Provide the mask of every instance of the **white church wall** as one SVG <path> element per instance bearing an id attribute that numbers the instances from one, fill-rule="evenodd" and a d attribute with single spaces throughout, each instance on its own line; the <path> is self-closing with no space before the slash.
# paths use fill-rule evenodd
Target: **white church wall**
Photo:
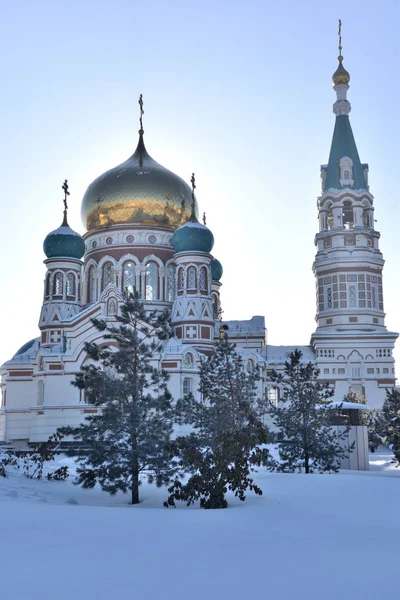
<path id="1" fill-rule="evenodd" d="M 60 375 L 55 375 L 47 376 L 45 380 L 45 393 L 44 404 L 47 406 L 66 406 L 79 404 L 80 398 L 80 391 L 71 384 L 75 379 L 74 374 L 62 374 Z"/>

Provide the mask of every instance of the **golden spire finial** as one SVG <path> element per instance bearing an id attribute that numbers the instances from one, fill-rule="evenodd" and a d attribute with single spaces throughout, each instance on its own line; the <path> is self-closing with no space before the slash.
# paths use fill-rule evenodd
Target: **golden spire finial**
<path id="1" fill-rule="evenodd" d="M 143 120 L 142 120 L 144 112 L 143 107 L 143 99 L 142 94 L 140 94 L 138 102 L 140 107 L 140 127 L 139 134 L 143 135 L 144 134 L 143 125 Z"/>
<path id="2" fill-rule="evenodd" d="M 338 48 L 339 52 L 338 59 L 339 63 L 338 67 L 333 75 L 333 80 L 334 86 L 343 84 L 348 86 L 350 79 L 350 75 L 343 66 L 342 45 L 342 23 L 340 18 L 338 21 Z"/>

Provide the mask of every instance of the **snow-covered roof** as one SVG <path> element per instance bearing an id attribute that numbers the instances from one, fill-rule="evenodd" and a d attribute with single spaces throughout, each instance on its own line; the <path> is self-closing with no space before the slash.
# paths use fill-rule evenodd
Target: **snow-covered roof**
<path id="1" fill-rule="evenodd" d="M 250 319 L 246 320 L 239 320 L 223 321 L 223 325 L 228 327 L 228 333 L 236 334 L 234 333 L 257 332 L 262 332 L 264 335 L 265 329 L 265 316 L 254 316 Z M 217 331 L 221 325 L 217 321 L 215 327 Z"/>
<path id="2" fill-rule="evenodd" d="M 332 401 L 331 405 L 334 407 L 340 407 L 347 410 L 348 409 L 369 410 L 369 407 L 365 404 L 350 402 L 348 402 Z"/>
<path id="3" fill-rule="evenodd" d="M 266 358 L 268 363 L 283 363 L 288 360 L 289 354 L 299 349 L 302 353 L 302 362 L 315 362 L 316 358 L 314 351 L 312 346 L 300 346 L 302 345 L 294 346 L 278 346 L 266 345 Z"/>

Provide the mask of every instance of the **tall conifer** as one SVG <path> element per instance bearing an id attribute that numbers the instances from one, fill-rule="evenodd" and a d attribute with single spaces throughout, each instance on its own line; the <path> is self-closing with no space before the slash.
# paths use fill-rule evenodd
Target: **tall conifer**
<path id="1" fill-rule="evenodd" d="M 268 441 L 267 431 L 257 416 L 255 373 L 245 373 L 242 358 L 236 353 L 234 344 L 225 339 L 217 343 L 214 354 L 202 364 L 200 371 L 200 385 L 201 401 L 194 401 L 193 397 L 188 397 L 183 400 L 183 410 L 187 422 L 191 423 L 193 430 L 190 435 L 177 438 L 172 445 L 172 449 L 181 469 L 190 474 L 187 483 L 177 479 L 169 489 L 170 494 L 164 506 L 175 506 L 175 502 L 180 500 L 189 505 L 199 500 L 201 508 L 227 508 L 226 494 L 230 489 L 241 501 L 245 500 L 247 490 L 251 490 L 258 494 L 262 494 L 261 490 L 254 482 L 251 475 L 255 465 L 259 465 L 268 459 L 268 450 L 261 446 Z"/>
<path id="2" fill-rule="evenodd" d="M 80 426 L 73 428 L 69 427 L 60 429 L 64 435 L 69 435 L 80 444 L 69 451 L 70 455 L 76 456 L 79 464 L 77 483 L 86 488 L 92 488 L 98 482 L 105 491 L 114 494 L 118 491 L 130 492 L 132 505 L 139 502 L 139 488 L 141 477 L 161 485 L 170 481 L 172 472 L 169 455 L 166 450 L 172 433 L 174 412 L 167 387 L 168 373 L 152 365 L 153 356 L 159 349 L 162 340 L 170 336 L 168 312 L 159 315 L 146 313 L 138 292 L 126 296 L 121 308 L 121 316 L 117 316 L 118 325 L 101 320 L 93 320 L 95 327 L 103 334 L 104 344 L 86 343 L 85 349 L 91 361 L 77 374 L 73 385 L 84 391 L 85 401 L 97 408 L 97 413 L 88 415 Z"/>

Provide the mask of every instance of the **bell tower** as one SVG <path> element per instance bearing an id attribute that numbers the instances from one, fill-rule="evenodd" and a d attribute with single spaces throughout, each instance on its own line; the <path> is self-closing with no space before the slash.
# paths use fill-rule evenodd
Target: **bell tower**
<path id="1" fill-rule="evenodd" d="M 336 117 L 328 164 L 321 166 L 321 195 L 318 200 L 319 232 L 315 236 L 316 253 L 313 268 L 316 280 L 316 318 L 317 328 L 311 339 L 321 371 L 321 376 L 334 383 L 336 391 L 335 396 L 339 401 L 350 387 L 364 395 L 371 406 L 381 406 L 385 393 L 385 388 L 395 386 L 393 350 L 398 334 L 386 331 L 382 276 L 384 261 L 379 246 L 380 233 L 375 229 L 374 210 L 374 198 L 369 190 L 368 177 L 368 165 L 360 160 L 349 118 L 351 106 L 347 98 L 350 76 L 343 65 L 341 38 L 341 24 L 339 20 L 339 46 L 338 67 L 333 76 L 333 86 L 337 97 L 332 109 Z"/>

